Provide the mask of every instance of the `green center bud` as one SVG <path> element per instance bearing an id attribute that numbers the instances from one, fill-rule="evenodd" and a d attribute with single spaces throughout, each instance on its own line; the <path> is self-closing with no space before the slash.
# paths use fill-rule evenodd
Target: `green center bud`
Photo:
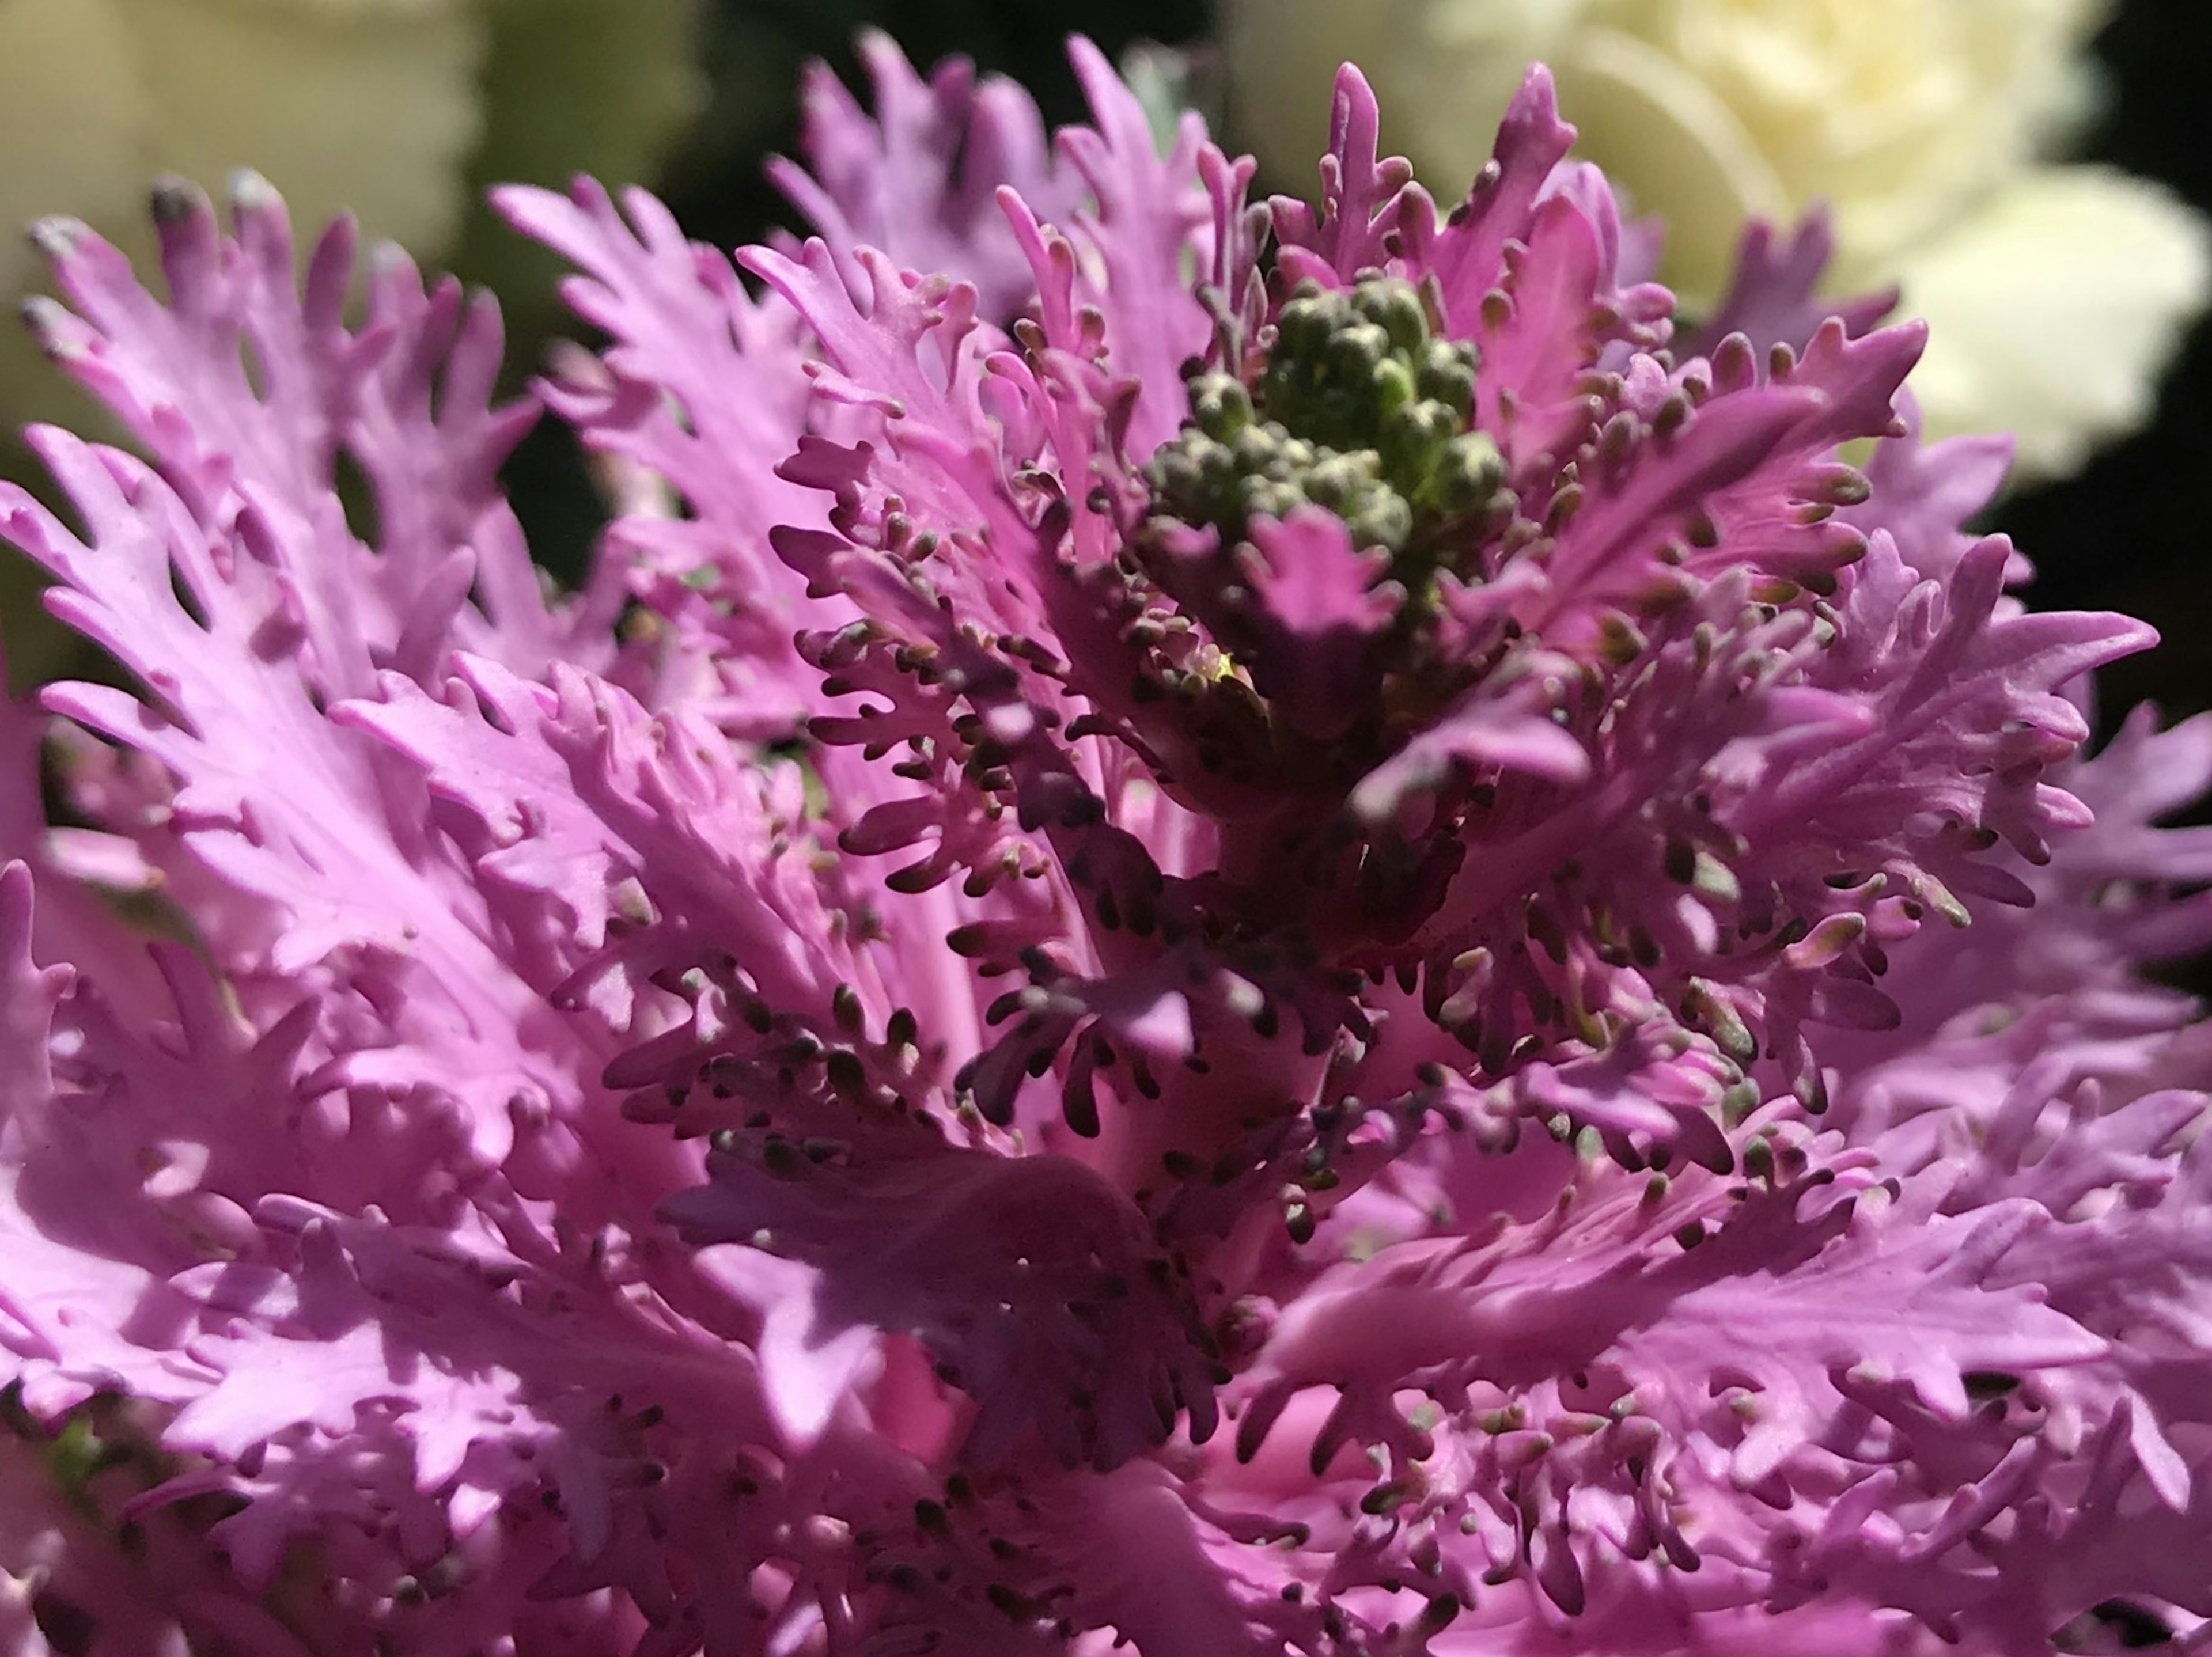
<path id="1" fill-rule="evenodd" d="M 1224 373 L 1198 372 L 1189 381 L 1191 419 L 1147 465 L 1157 513 L 1216 528 L 1228 543 L 1245 538 L 1253 516 L 1282 517 L 1301 504 L 1320 507 L 1345 521 L 1358 547 L 1385 549 L 1408 592 L 1421 592 L 1474 525 L 1497 510 L 1505 469 L 1492 441 L 1470 427 L 1478 360 L 1473 343 L 1439 337 L 1421 293 L 1401 279 L 1376 276 L 1343 293 L 1305 284 L 1281 309 L 1274 346 L 1254 385 Z"/>

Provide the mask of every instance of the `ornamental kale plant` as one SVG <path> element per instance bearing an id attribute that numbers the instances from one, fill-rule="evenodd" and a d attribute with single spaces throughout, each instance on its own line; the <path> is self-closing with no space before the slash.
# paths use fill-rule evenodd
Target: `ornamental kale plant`
<path id="1" fill-rule="evenodd" d="M 2196 1637 L 2212 1613 L 2212 1053 L 2193 1003 L 2142 972 L 2212 941 L 2212 831 L 2154 826 L 2212 779 L 2212 725 L 2133 722 L 2087 758 L 2085 675 L 2151 636 L 2124 618 L 2025 610 L 2020 556 L 1962 528 L 1999 482 L 2002 442 L 1917 443 L 1905 380 L 1921 337 L 1813 299 L 1824 232 L 1752 240 L 1726 303 L 1691 334 L 1533 71 L 1471 193 L 1445 213 L 1377 148 L 1375 101 L 1346 70 L 1318 206 L 1246 203 L 1249 173 L 1187 120 L 1165 155 L 1103 60 L 1075 46 L 1095 122 L 1048 142 L 1022 94 L 950 65 L 925 80 L 873 42 L 874 116 L 823 79 L 787 190 L 821 237 L 722 258 L 640 194 L 507 192 L 506 215 L 579 267 L 568 297 L 608 342 L 537 391 L 596 455 L 620 509 L 580 592 L 546 591 L 494 477 L 537 410 L 492 407 L 496 316 L 380 252 L 355 324 L 343 224 L 295 271 L 282 206 L 248 178 L 228 237 L 189 188 L 157 191 L 167 301 L 81 226 L 42 226 L 63 294 L 31 320 L 144 454 L 37 434 L 70 513 L 0 495 L 0 530 L 55 578 L 52 605 L 137 682 L 58 686 L 9 719 L 0 907 L 0 1337 L 12 1382 L 0 1473 L 6 1653 L 903 1657 L 917 1654 L 2025 1654 Z"/>

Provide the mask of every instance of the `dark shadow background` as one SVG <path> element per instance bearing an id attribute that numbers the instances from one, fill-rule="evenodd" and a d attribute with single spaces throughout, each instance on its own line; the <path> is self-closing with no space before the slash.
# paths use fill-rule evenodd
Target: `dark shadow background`
<path id="1" fill-rule="evenodd" d="M 665 183 L 671 204 L 692 234 L 722 245 L 755 239 L 768 224 L 796 225 L 783 200 L 759 178 L 759 162 L 767 153 L 792 153 L 797 134 L 797 94 L 800 68 L 810 58 L 825 59 L 851 87 L 866 87 L 852 47 L 860 29 L 875 27 L 890 34 L 919 67 L 956 53 L 1021 82 L 1037 100 L 1049 128 L 1085 118 L 1085 106 L 1066 62 L 1063 43 L 1070 33 L 1085 33 L 1114 58 L 1137 41 L 1191 44 L 1204 37 L 1210 20 L 1205 0 L 702 0 L 708 15 L 704 65 L 715 93 L 690 149 L 677 158 Z"/>
<path id="2" fill-rule="evenodd" d="M 793 218 L 759 174 L 763 158 L 796 144 L 798 70 L 808 58 L 825 58 L 857 85 L 853 37 L 865 25 L 887 29 L 921 65 L 957 52 L 1024 82 L 1054 125 L 1080 118 L 1084 108 L 1061 47 L 1069 31 L 1087 33 L 1112 55 L 1142 39 L 1189 45 L 1203 39 L 1209 21 L 1204 0 L 705 0 L 705 64 L 714 94 L 692 140 L 659 182 L 662 192 L 694 236 L 730 248 Z M 2078 477 L 2017 495 L 1992 515 L 1990 526 L 2011 532 L 2042 572 L 2028 596 L 2038 607 L 2119 608 L 2153 622 L 2165 636 L 2162 647 L 2108 671 L 2101 700 L 2109 714 L 2149 697 L 2176 716 L 2212 705 L 2212 322 L 2200 324 L 2167 374 L 2154 425 L 2103 453 Z M 2212 212 L 2212 0 L 2124 0 L 2095 44 L 2112 95 L 2087 136 L 2086 156 L 2159 179 L 2202 209 Z M 515 459 L 514 483 L 536 546 L 559 569 L 579 568 L 599 511 L 562 433 L 549 422 Z"/>

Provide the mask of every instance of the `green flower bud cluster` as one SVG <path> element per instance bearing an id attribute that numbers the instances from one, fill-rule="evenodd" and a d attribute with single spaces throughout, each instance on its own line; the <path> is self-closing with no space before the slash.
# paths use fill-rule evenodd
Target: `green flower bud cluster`
<path id="1" fill-rule="evenodd" d="M 1189 381 L 1191 420 L 1146 469 L 1158 513 L 1217 528 L 1229 542 L 1243 538 L 1254 515 L 1284 516 L 1301 504 L 1317 505 L 1344 519 L 1358 544 L 1406 556 L 1434 570 L 1439 531 L 1488 513 L 1504 482 L 1504 466 L 1492 440 L 1469 427 L 1476 381 L 1477 356 L 1472 343 L 1437 337 L 1420 294 L 1401 279 L 1373 276 L 1345 293 L 1306 285 L 1282 307 L 1273 350 L 1254 387 L 1227 373 L 1198 372 Z"/>

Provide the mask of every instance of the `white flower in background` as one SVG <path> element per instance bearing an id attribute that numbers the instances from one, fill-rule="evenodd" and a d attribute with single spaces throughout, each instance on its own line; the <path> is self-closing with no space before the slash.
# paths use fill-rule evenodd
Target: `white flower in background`
<path id="1" fill-rule="evenodd" d="M 2203 221 L 2157 187 L 2100 168 L 2051 163 L 2094 99 L 2081 48 L 2109 9 L 2103 0 L 1226 0 L 1227 52 L 1236 118 L 1270 165 L 1314 151 L 1316 95 L 1343 58 L 1361 62 L 1398 118 L 1384 137 L 1447 194 L 1487 155 L 1498 120 L 1528 61 L 1548 62 L 1585 154 L 1668 229 L 1664 276 L 1692 305 L 1711 300 L 1724 284 L 1744 222 L 1753 215 L 1785 224 L 1820 202 L 1832 213 L 1838 251 L 1827 284 L 1838 294 L 1896 283 L 1905 311 L 1929 320 L 1932 345 L 1915 382 L 1931 431 L 2009 429 L 2026 476 L 2073 470 L 2095 442 L 2148 416 L 2160 367 L 2205 297 L 2212 265 Z"/>

